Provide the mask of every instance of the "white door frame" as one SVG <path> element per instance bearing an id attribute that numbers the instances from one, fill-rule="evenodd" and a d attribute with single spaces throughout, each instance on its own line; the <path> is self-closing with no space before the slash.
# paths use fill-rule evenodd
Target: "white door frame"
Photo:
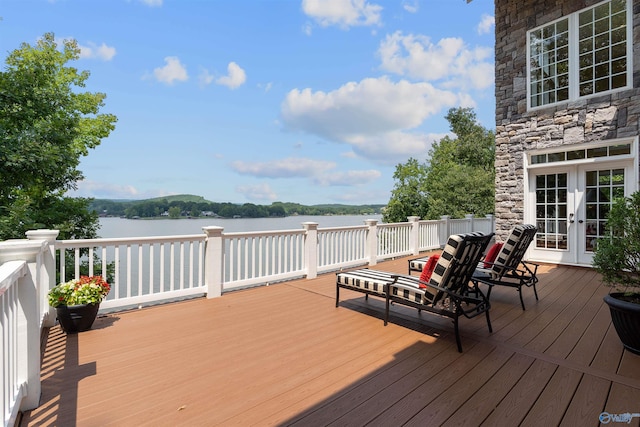
<path id="1" fill-rule="evenodd" d="M 544 262 L 586 266 L 591 265 L 591 253 L 585 250 L 586 210 L 583 198 L 585 187 L 584 177 L 587 170 L 625 168 L 625 196 L 629 195 L 640 188 L 638 181 L 638 137 L 603 141 L 597 144 L 592 143 L 558 147 L 554 149 L 529 151 L 524 153 L 524 223 L 536 224 L 535 176 L 542 174 L 567 173 L 567 250 L 557 249 L 537 249 L 535 239 L 527 254 L 527 259 Z M 530 159 L 538 155 L 587 148 L 594 148 L 616 144 L 631 144 L 631 153 L 627 155 L 582 159 L 573 161 L 551 162 L 544 162 L 536 164 L 531 164 Z"/>

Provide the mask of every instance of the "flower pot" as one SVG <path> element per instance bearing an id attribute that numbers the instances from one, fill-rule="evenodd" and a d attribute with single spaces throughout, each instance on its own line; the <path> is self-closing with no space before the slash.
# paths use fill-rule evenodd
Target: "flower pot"
<path id="1" fill-rule="evenodd" d="M 636 354 L 640 354 L 640 305 L 619 299 L 624 293 L 610 293 L 604 297 L 604 301 L 609 305 L 613 324 L 625 348 Z"/>
<path id="2" fill-rule="evenodd" d="M 71 306 L 61 305 L 56 307 L 57 317 L 62 329 L 67 333 L 73 333 L 82 332 L 90 329 L 97 316 L 99 308 L 99 304 L 84 304 Z"/>

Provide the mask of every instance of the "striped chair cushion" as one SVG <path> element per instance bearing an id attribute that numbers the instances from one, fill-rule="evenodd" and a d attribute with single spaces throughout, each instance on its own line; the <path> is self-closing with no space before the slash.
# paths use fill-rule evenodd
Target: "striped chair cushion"
<path id="1" fill-rule="evenodd" d="M 501 274 L 506 266 L 515 268 L 519 263 L 526 248 L 522 248 L 524 243 L 528 247 L 528 242 L 521 242 L 521 239 L 526 230 L 535 230 L 535 226 L 528 224 L 519 224 L 514 227 L 497 256 L 491 268 L 491 273 L 496 276 Z M 517 256 L 520 258 L 516 260 L 512 256 Z"/>
<path id="2" fill-rule="evenodd" d="M 423 257 L 411 260 L 409 265 L 411 270 L 420 271 L 422 271 L 427 262 L 429 258 L 429 256 L 424 256 L 426 257 Z"/>
<path id="3" fill-rule="evenodd" d="M 384 296 L 384 286 L 393 280 L 390 273 L 368 269 L 360 269 L 344 272 L 337 274 L 337 280 L 338 284 L 359 289 L 370 291 Z"/>

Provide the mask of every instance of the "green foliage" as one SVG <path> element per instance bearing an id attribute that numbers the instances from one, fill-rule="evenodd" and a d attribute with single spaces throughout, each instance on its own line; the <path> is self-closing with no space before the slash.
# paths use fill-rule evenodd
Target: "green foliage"
<path id="1" fill-rule="evenodd" d="M 384 222 L 406 221 L 407 216 L 417 215 L 424 219 L 438 219 L 443 215 L 449 215 L 455 218 L 460 218 L 468 214 L 483 216 L 494 212 L 495 173 L 494 169 L 495 147 L 495 139 L 494 134 L 477 123 L 475 114 L 472 109 L 464 108 L 450 109 L 446 118 L 455 137 L 447 136 L 434 144 L 428 155 L 428 161 L 423 164 L 412 158 L 405 164 L 397 165 L 394 177 L 396 183 L 390 200 L 383 217 Z"/>
<path id="2" fill-rule="evenodd" d="M 168 213 L 170 218 L 175 219 L 180 217 L 181 215 L 181 210 L 179 206 L 173 206 L 169 208 Z"/>
<path id="3" fill-rule="evenodd" d="M 230 203 L 222 203 L 210 202 L 199 196 L 175 196 L 172 202 L 170 197 L 135 201 L 93 200 L 90 205 L 90 209 L 100 215 L 109 216 L 119 216 L 147 218 L 159 217 L 163 212 L 168 212 L 171 207 L 179 208 L 179 212 L 175 218 L 180 217 L 183 211 L 193 217 L 211 214 L 225 218 L 242 217 L 248 218 L 283 217 L 290 215 L 359 215 L 380 213 L 382 205 L 364 205 L 360 206 L 340 205 L 336 204 L 308 206 L 292 203 L 275 202 L 268 206 L 246 203 L 242 205 Z M 178 209 L 173 209 L 175 214 Z"/>
<path id="4" fill-rule="evenodd" d="M 61 305 L 97 304 L 101 303 L 103 299 L 107 296 L 110 291 L 110 285 L 100 276 L 81 276 L 80 278 L 58 284 L 48 292 L 48 298 L 49 304 L 53 307 L 57 307 Z"/>
<path id="5" fill-rule="evenodd" d="M 24 43 L 7 57 L 4 71 L 0 75 L 0 187 L 0 239 L 23 238 L 25 231 L 35 228 L 55 228 L 61 230 L 60 238 L 81 237 L 95 237 L 98 216 L 87 211 L 89 201 L 85 199 L 74 200 L 63 196 L 66 191 L 75 187 L 82 174 L 77 168 L 81 157 L 87 155 L 89 149 L 94 148 L 113 130 L 116 117 L 109 114 L 98 114 L 99 110 L 104 104 L 105 94 L 99 93 L 81 92 L 90 73 L 65 65 L 71 61 L 78 59 L 80 51 L 75 41 L 65 41 L 60 51 L 54 40 L 54 35 L 48 32 L 34 46 Z"/>
<path id="6" fill-rule="evenodd" d="M 410 158 L 406 164 L 401 164 L 397 165 L 393 176 L 396 181 L 391 198 L 383 214 L 383 222 L 390 223 L 407 221 L 407 217 L 413 215 L 425 218 L 428 212 L 428 202 L 425 184 L 427 169 L 425 165 L 419 163 L 415 158 Z"/>
<path id="7" fill-rule="evenodd" d="M 626 288 L 628 293 L 640 293 L 640 192 L 635 192 L 629 197 L 616 199 L 609 213 L 607 220 L 606 230 L 610 237 L 598 239 L 593 258 L 592 265 L 602 276 L 604 284 L 616 288 Z"/>

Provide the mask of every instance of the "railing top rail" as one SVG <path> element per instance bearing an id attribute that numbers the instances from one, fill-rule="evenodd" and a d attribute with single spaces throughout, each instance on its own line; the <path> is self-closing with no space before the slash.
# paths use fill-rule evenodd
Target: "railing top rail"
<path id="1" fill-rule="evenodd" d="M 403 227 L 412 227 L 412 224 L 410 223 L 381 223 L 377 225 L 380 228 Z"/>
<path id="2" fill-rule="evenodd" d="M 294 229 L 292 230 L 279 230 L 261 231 L 239 232 L 224 233 L 224 238 L 250 237 L 262 237 L 267 236 L 288 235 L 305 234 L 307 230 L 301 229 Z"/>
<path id="3" fill-rule="evenodd" d="M 355 226 L 340 226 L 332 227 L 318 228 L 319 233 L 320 232 L 327 232 L 342 231 L 357 230 L 368 229 L 368 225 L 359 225 Z"/>
<path id="4" fill-rule="evenodd" d="M 206 239 L 206 235 L 202 234 L 196 234 L 194 235 L 157 236 L 143 237 L 111 238 L 81 239 L 60 240 L 56 241 L 56 248 L 78 248 L 94 246 L 120 245 L 141 243 L 145 244 L 156 243 L 190 241 L 203 241 Z"/>
<path id="5" fill-rule="evenodd" d="M 27 272 L 27 263 L 24 261 L 9 261 L 0 265 L 0 296 L 5 293 L 8 288 L 17 281 L 20 277 L 24 276 Z"/>

